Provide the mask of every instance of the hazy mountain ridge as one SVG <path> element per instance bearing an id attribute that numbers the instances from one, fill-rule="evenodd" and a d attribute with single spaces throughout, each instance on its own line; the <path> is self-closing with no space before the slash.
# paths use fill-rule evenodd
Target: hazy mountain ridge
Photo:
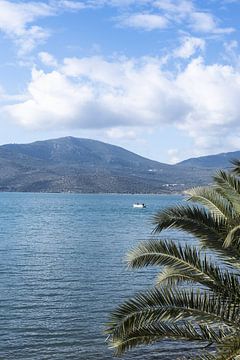
<path id="1" fill-rule="evenodd" d="M 98 193 L 102 192 L 135 193 L 166 193 L 180 191 L 191 186 L 208 184 L 211 180 L 212 167 L 204 166 L 204 159 L 201 160 L 199 165 L 198 159 L 190 159 L 175 165 L 170 165 L 147 159 L 124 149 L 120 147 L 89 139 L 80 139 L 72 137 L 67 137 L 58 139 L 39 141 L 29 144 L 11 144 L 0 146 L 0 191 L 58 192 Z"/>
<path id="2" fill-rule="evenodd" d="M 240 151 L 234 151 L 236 152 L 219 153 L 221 154 L 203 156 L 195 158 L 191 158 L 183 161 L 177 164 L 177 165 L 184 166 L 190 166 L 208 168 L 214 168 L 218 169 L 227 168 L 231 168 L 231 160 L 236 159 L 240 159 Z"/>

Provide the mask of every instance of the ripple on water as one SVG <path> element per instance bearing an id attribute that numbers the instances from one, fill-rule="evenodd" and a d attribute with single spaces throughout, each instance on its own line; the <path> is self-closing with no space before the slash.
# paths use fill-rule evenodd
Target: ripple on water
<path id="1" fill-rule="evenodd" d="M 182 200 L 180 196 L 134 195 L 92 195 L 0 193 L 0 358 L 9 360 L 24 359 L 49 359 L 53 360 L 78 359 L 90 360 L 103 359 L 113 359 L 112 353 L 105 344 L 103 330 L 109 311 L 122 301 L 136 292 L 150 286 L 153 282 L 155 271 L 151 269 L 147 271 L 131 272 L 127 271 L 123 262 L 124 254 L 141 239 L 147 239 L 152 229 L 150 218 L 156 210 Z M 162 353 L 161 359 L 172 359 L 177 353 L 168 342 L 163 342 L 160 347 L 156 347 L 138 350 L 125 355 L 122 359 L 158 359 L 160 349 Z M 148 208 L 140 211 L 132 208 L 132 203 L 139 201 L 148 204 Z M 181 343 L 177 347 L 184 347 Z"/>

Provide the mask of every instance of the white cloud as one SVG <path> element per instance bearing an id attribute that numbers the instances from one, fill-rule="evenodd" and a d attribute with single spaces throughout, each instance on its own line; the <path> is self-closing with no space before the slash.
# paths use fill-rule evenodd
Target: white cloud
<path id="1" fill-rule="evenodd" d="M 176 83 L 183 90 L 186 101 L 191 105 L 191 110 L 183 122 L 177 125 L 193 138 L 198 149 L 197 150 L 208 152 L 209 149 L 216 149 L 216 151 L 221 151 L 222 142 L 226 146 L 230 145 L 229 139 L 232 137 L 239 126 L 240 110 L 238 105 L 238 101 L 240 94 L 240 73 L 238 69 L 231 66 L 225 66 L 216 64 L 206 66 L 202 59 L 194 59 L 177 78 Z"/>
<path id="2" fill-rule="evenodd" d="M 162 10 L 170 14 L 175 14 L 173 15 L 178 17 L 176 18 L 181 18 L 186 16 L 186 14 L 190 14 L 193 10 L 194 8 L 193 2 L 190 0 L 157 0 L 154 2 L 154 6 L 161 10 Z"/>
<path id="3" fill-rule="evenodd" d="M 239 45 L 237 41 L 235 40 L 231 40 L 227 42 L 224 42 L 224 49 L 225 51 L 223 55 L 224 60 L 228 62 L 227 63 L 233 64 L 237 67 L 239 67 L 240 65 L 240 60 Z"/>
<path id="4" fill-rule="evenodd" d="M 58 64 L 57 60 L 55 59 L 53 55 L 47 52 L 41 52 L 37 55 L 39 55 L 39 58 L 42 63 L 47 66 L 52 67 L 56 67 Z"/>
<path id="5" fill-rule="evenodd" d="M 155 0 L 90 0 L 88 1 L 87 2 L 88 6 L 92 5 L 93 6 L 106 6 L 121 7 L 126 7 L 134 5 L 139 5 L 137 6 L 146 5 L 151 5 L 151 3 Z"/>
<path id="6" fill-rule="evenodd" d="M 29 51 L 40 41 L 45 40 L 49 35 L 48 29 L 47 30 L 35 25 L 31 25 L 34 21 L 41 17 L 50 16 L 54 14 L 54 9 L 47 4 L 42 2 L 36 3 L 38 2 L 13 2 L 4 0 L 0 0 L 0 31 L 4 32 L 8 37 L 15 41 L 15 42 L 20 48 L 20 52 L 23 53 Z"/>
<path id="7" fill-rule="evenodd" d="M 190 21 L 192 29 L 197 32 L 209 33 L 220 34 L 228 34 L 233 32 L 235 30 L 232 28 L 219 28 L 216 19 L 211 15 L 213 14 L 196 11 L 191 14 L 191 21 Z"/>
<path id="8" fill-rule="evenodd" d="M 123 8 L 129 7 L 128 13 L 117 18 L 119 23 L 124 26 L 142 29 L 148 31 L 156 29 L 164 29 L 171 26 L 180 25 L 184 28 L 197 32 L 219 34 L 230 34 L 235 29 L 219 27 L 220 20 L 216 18 L 210 13 L 200 11 L 194 5 L 192 1 L 188 0 L 110 0 L 88 0 L 84 1 L 64 0 L 20 1 L 0 0 L 0 31 L 13 41 L 18 47 L 18 52 L 21 56 L 30 52 L 40 43 L 45 42 L 47 38 L 51 35 L 51 31 L 44 26 L 38 24 L 42 18 L 59 15 L 62 11 L 79 11 L 86 8 L 92 8 L 108 6 L 113 6 Z"/>
<path id="9" fill-rule="evenodd" d="M 196 33 L 207 33 L 220 35 L 229 34 L 235 31 L 234 28 L 224 27 L 220 26 L 221 21 L 210 12 L 200 10 L 201 8 L 196 6 L 192 0 L 160 0 L 144 1 L 144 0 L 140 3 L 133 1 L 128 1 L 128 5 L 134 4 L 135 6 L 144 5 L 145 12 L 136 12 L 135 7 L 132 7 L 133 11 L 132 13 L 128 14 L 122 19 L 120 17 L 120 24 L 137 28 L 141 28 L 146 30 L 163 29 L 169 26 L 170 27 L 181 25 L 182 29 L 190 30 Z M 120 7 L 119 1 L 117 2 Z"/>
<path id="10" fill-rule="evenodd" d="M 174 56 L 181 58 L 185 58 L 185 59 L 189 58 L 195 54 L 197 50 L 204 51 L 205 47 L 205 40 L 199 38 L 193 37 L 185 37 L 182 39 L 182 43 L 180 47 L 174 51 Z"/>
<path id="11" fill-rule="evenodd" d="M 179 119 L 185 115 L 187 107 L 183 100 L 179 101 L 179 95 L 177 90 L 172 89 L 171 81 L 162 73 L 159 67 L 159 62 L 155 59 L 144 59 L 140 61 L 126 60 L 110 62 L 98 57 L 78 59 L 66 59 L 62 68 L 48 73 L 41 71 L 34 70 L 31 81 L 28 87 L 28 100 L 11 106 L 6 109 L 11 117 L 25 126 L 34 128 L 62 126 L 68 126 L 90 128 L 129 126 L 148 126 L 159 121 L 163 123 L 173 122 L 178 114 Z"/>
<path id="12" fill-rule="evenodd" d="M 62 74 L 56 71 L 46 74 L 42 71 L 33 70 L 32 75 L 32 80 L 28 87 L 28 99 L 24 102 L 6 107 L 8 112 L 14 119 L 18 120 L 20 124 L 26 127 L 34 128 L 63 127 L 72 126 L 78 117 L 82 119 L 88 103 L 93 99 L 93 94 L 90 88 L 82 84 L 76 85 L 70 81 Z M 82 127 L 86 126 L 83 119 L 81 123 Z"/>
<path id="13" fill-rule="evenodd" d="M 59 1 L 55 0 L 51 1 L 18 1 L 0 0 L 0 32 L 2 32 L 9 38 L 15 42 L 19 49 L 19 55 L 23 55 L 31 51 L 38 44 L 45 41 L 50 35 L 50 30 L 35 24 L 39 19 L 51 16 L 55 16 L 62 11 L 71 11 L 80 10 L 86 6 L 83 3 L 79 2 L 64 0 Z"/>
<path id="14" fill-rule="evenodd" d="M 145 29 L 148 31 L 158 29 L 164 29 L 168 26 L 177 22 L 181 21 L 189 14 L 193 11 L 193 6 L 191 1 L 187 0 L 153 0 L 148 2 L 143 0 L 141 4 L 146 3 L 148 10 L 152 10 L 152 13 L 143 12 L 141 13 L 135 12 L 120 19 L 120 24 L 122 25 Z M 141 5 L 136 1 L 132 1 L 136 4 Z"/>
<path id="15" fill-rule="evenodd" d="M 58 0 L 58 2 L 55 2 L 57 7 L 61 7 L 66 9 L 75 10 L 80 10 L 85 8 L 87 6 L 83 2 L 67 0 Z"/>
<path id="16" fill-rule="evenodd" d="M 148 31 L 156 29 L 162 29 L 166 28 L 168 24 L 168 20 L 164 16 L 152 14 L 142 13 L 136 13 L 124 18 L 120 21 L 121 25 L 124 25 L 130 27 L 143 29 Z"/>
<path id="17" fill-rule="evenodd" d="M 240 115 L 239 99 L 240 95 L 240 71 L 232 66 L 214 65 L 206 65 L 201 58 L 191 60 L 183 70 L 174 76 L 161 68 L 161 59 L 155 58 L 143 58 L 139 60 L 126 59 L 111 61 L 98 57 L 88 58 L 68 58 L 52 72 L 46 72 L 39 70 L 34 70 L 26 94 L 27 100 L 17 102 L 4 108 L 10 119 L 27 128 L 41 129 L 50 128 L 106 129 L 108 137 L 117 138 L 134 136 L 134 128 L 141 127 L 148 129 L 152 127 L 161 127 L 172 124 L 180 129 L 195 141 L 195 154 L 201 154 L 210 150 L 221 151 L 222 141 L 231 150 L 236 142 L 233 137 L 240 131 L 239 119 Z"/>

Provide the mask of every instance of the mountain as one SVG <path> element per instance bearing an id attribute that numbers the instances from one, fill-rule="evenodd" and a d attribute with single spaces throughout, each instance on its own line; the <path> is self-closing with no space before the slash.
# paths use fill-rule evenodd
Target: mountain
<path id="1" fill-rule="evenodd" d="M 179 191 L 191 186 L 207 184 L 211 181 L 212 170 L 203 168 L 199 169 L 198 165 L 186 164 L 168 165 L 142 157 L 120 147 L 89 139 L 80 139 L 72 137 L 66 137 L 57 139 L 36 142 L 29 144 L 11 144 L 0 146 L 0 191 L 56 192 L 96 193 L 100 192 L 137 193 L 168 193 L 174 191 Z"/>
<path id="2" fill-rule="evenodd" d="M 231 167 L 231 160 L 236 159 L 240 159 L 240 151 L 234 151 L 236 152 L 220 153 L 220 154 L 204 156 L 196 158 L 191 158 L 183 161 L 177 164 L 177 165 L 190 167 L 189 166 L 204 168 L 220 169 L 227 168 Z"/>

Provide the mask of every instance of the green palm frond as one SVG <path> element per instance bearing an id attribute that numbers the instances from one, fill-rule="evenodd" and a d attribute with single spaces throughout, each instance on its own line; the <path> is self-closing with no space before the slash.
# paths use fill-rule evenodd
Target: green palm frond
<path id="1" fill-rule="evenodd" d="M 127 259 L 128 266 L 132 268 L 139 268 L 151 265 L 158 266 L 167 266 L 170 271 L 166 271 L 158 276 L 158 283 L 169 280 L 174 281 L 184 280 L 197 282 L 214 290 L 223 293 L 227 293 L 240 297 L 240 283 L 237 277 L 226 271 L 222 272 L 219 267 L 212 263 L 210 259 L 207 259 L 205 254 L 193 247 L 177 244 L 170 240 L 151 240 L 140 243 L 138 246 L 128 253 Z"/>
<path id="2" fill-rule="evenodd" d="M 240 252 L 236 248 L 230 247 L 223 249 L 224 241 L 228 234 L 231 228 L 226 220 L 213 217 L 206 209 L 193 206 L 187 206 L 179 205 L 172 208 L 168 208 L 161 211 L 156 214 L 153 219 L 153 223 L 156 225 L 154 231 L 156 234 L 164 230 L 171 229 L 181 230 L 190 234 L 199 239 L 202 246 L 211 249 L 230 262 L 232 261 L 239 262 L 240 256 Z"/>
<path id="3" fill-rule="evenodd" d="M 240 280 L 239 276 L 240 260 L 240 177 L 240 161 L 233 161 L 235 167 L 231 173 L 220 171 L 215 175 L 213 187 L 195 188 L 188 191 L 192 205 L 179 205 L 162 210 L 154 216 L 155 234 L 170 229 L 184 231 L 200 241 L 201 248 L 164 239 L 158 240 L 153 239 L 141 243 L 127 254 L 127 262 L 129 267 L 134 269 L 149 266 L 160 266 L 160 272 L 157 277 L 157 286 L 150 290 L 138 294 L 131 299 L 126 301 L 112 312 L 106 331 L 110 336 L 112 345 L 118 354 L 142 344 L 151 344 L 167 337 L 174 340 L 201 341 L 210 346 L 202 349 L 201 355 L 190 356 L 184 359 L 205 360 L 240 360 Z M 209 248 L 214 254 L 211 259 L 202 248 Z"/>
<path id="4" fill-rule="evenodd" d="M 155 233 L 159 233 L 163 230 L 172 228 L 182 230 L 187 232 L 203 240 L 212 238 L 222 244 L 222 240 L 228 232 L 228 225 L 226 221 L 221 219 L 217 219 L 214 217 L 207 211 L 205 209 L 194 206 L 183 205 L 179 205 L 172 208 L 168 208 L 163 210 L 156 214 L 153 218 L 153 222 L 156 226 L 154 230 Z"/>
<path id="5" fill-rule="evenodd" d="M 208 353 L 209 354 L 204 354 L 201 356 L 196 356 L 188 358 L 184 357 L 183 360 L 214 360 L 240 360 L 240 334 L 236 333 L 235 335 L 229 336 L 227 335 L 220 340 L 218 345 L 217 347 L 217 351 L 214 352 L 214 354 Z"/>
<path id="6" fill-rule="evenodd" d="M 240 248 L 240 225 L 238 225 L 236 226 L 230 230 L 226 237 L 224 242 L 223 247 L 227 248 L 231 246 L 236 246 L 234 247 Z"/>
<path id="7" fill-rule="evenodd" d="M 190 201 L 198 203 L 206 207 L 210 212 L 213 216 L 222 218 L 225 220 L 229 219 L 232 220 L 234 215 L 230 201 L 229 201 L 215 190 L 213 187 L 198 187 L 187 190 L 187 194 L 191 196 L 187 199 Z"/>
<path id="8" fill-rule="evenodd" d="M 239 277 L 227 271 L 223 272 L 221 271 L 216 275 L 216 280 L 215 284 L 210 283 L 206 280 L 194 275 L 195 274 L 190 274 L 186 272 L 182 272 L 177 269 L 173 267 L 166 267 L 156 276 L 156 286 L 169 286 L 174 287 L 184 282 L 193 285 L 194 283 L 198 283 L 210 288 L 210 289 L 216 293 L 220 293 L 224 298 L 235 299 L 240 299 Z"/>
<path id="9" fill-rule="evenodd" d="M 199 324 L 223 324 L 237 328 L 240 317 L 240 308 L 239 303 L 234 303 L 224 299 L 219 296 L 214 296 L 206 292 L 201 293 L 192 290 L 180 289 L 169 290 L 165 288 L 161 289 L 155 288 L 144 293 L 139 293 L 133 298 L 125 302 L 114 311 L 111 315 L 111 319 L 108 325 L 108 333 L 115 337 L 121 337 L 144 325 L 150 325 L 157 322 L 170 320 L 175 321 L 192 319 Z"/>
<path id="10" fill-rule="evenodd" d="M 216 190 L 223 196 L 230 201 L 235 211 L 239 214 L 240 214 L 240 180 L 234 175 L 221 170 L 214 177 L 214 181 L 216 185 Z"/>
<path id="11" fill-rule="evenodd" d="M 182 360 L 240 360 L 240 336 L 239 332 L 234 334 L 226 333 L 217 341 L 217 350 L 214 351 L 214 353 L 205 353 L 199 356 L 187 357 L 182 358 Z"/>
<path id="12" fill-rule="evenodd" d="M 211 342 L 221 342 L 227 334 L 224 333 L 224 331 L 218 330 L 210 326 L 200 325 L 194 326 L 189 322 L 183 322 L 180 324 L 174 324 L 167 322 L 158 322 L 148 326 L 144 325 L 134 329 L 133 331 L 123 334 L 119 337 L 113 336 L 111 339 L 111 347 L 115 348 L 116 352 L 116 355 L 120 355 L 126 351 L 143 344 L 147 345 L 161 340 L 170 338 L 173 340 L 194 341 Z"/>
<path id="13" fill-rule="evenodd" d="M 187 283 L 193 283 L 194 281 L 193 277 L 179 271 L 173 267 L 167 266 L 163 268 L 159 274 L 157 274 L 155 283 L 157 287 L 164 285 L 165 286 L 169 286 L 173 287 L 178 285 L 184 282 Z"/>
<path id="14" fill-rule="evenodd" d="M 218 345 L 218 350 L 216 355 L 216 359 L 219 360 L 239 360 L 240 358 L 240 334 L 238 333 L 239 334 L 235 334 L 235 336 L 228 337 L 224 340 Z"/>
<path id="15" fill-rule="evenodd" d="M 232 159 L 234 160 L 231 160 L 231 162 L 234 166 L 232 170 L 233 174 L 237 175 L 238 177 L 240 174 L 240 160 L 236 159 Z"/>
<path id="16" fill-rule="evenodd" d="M 213 354 L 208 352 L 208 353 L 204 351 L 204 354 L 196 356 L 196 355 L 189 357 L 179 358 L 179 360 L 181 359 L 184 360 L 217 360 L 217 357 Z"/>

